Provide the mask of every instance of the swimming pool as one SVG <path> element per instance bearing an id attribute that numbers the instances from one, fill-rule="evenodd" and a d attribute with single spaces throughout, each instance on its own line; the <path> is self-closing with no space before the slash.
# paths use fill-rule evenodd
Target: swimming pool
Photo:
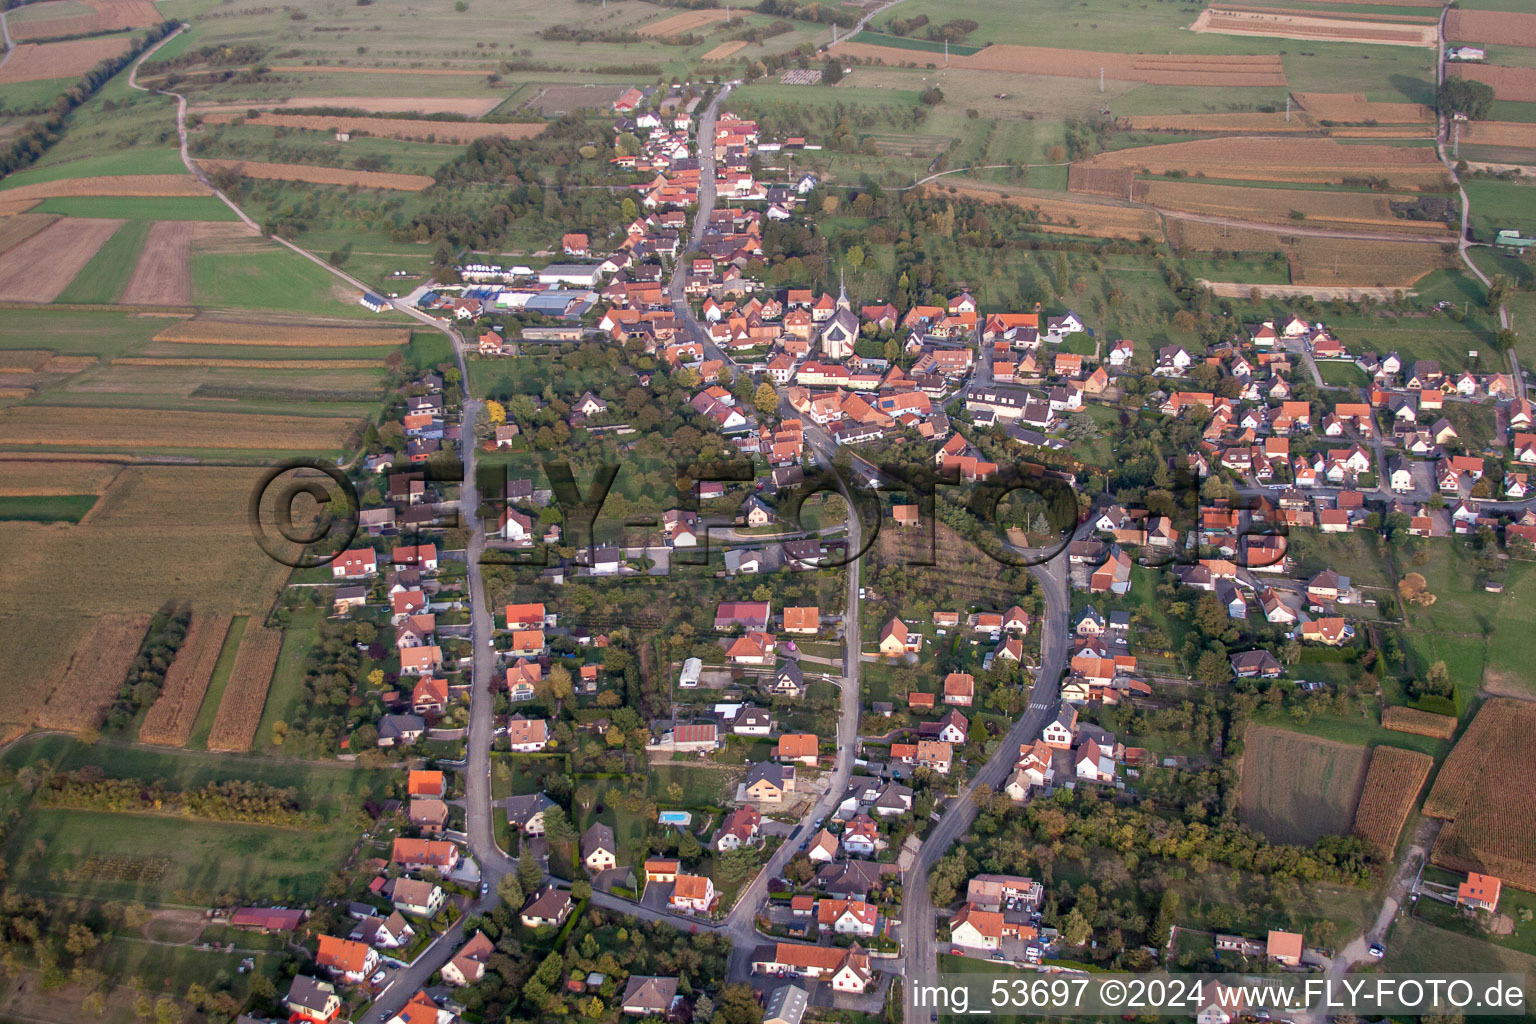
<path id="1" fill-rule="evenodd" d="M 674 825 L 686 828 L 691 822 L 691 813 L 682 811 L 659 811 L 657 817 L 658 823 L 665 825 Z"/>

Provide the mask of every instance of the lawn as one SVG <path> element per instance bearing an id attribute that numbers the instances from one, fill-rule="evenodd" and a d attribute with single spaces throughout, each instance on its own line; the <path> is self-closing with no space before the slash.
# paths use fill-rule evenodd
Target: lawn
<path id="1" fill-rule="evenodd" d="M 1496 321 L 1474 306 L 1470 315 L 1461 324 L 1444 317 L 1424 317 L 1343 316 L 1330 319 L 1329 328 L 1352 355 L 1367 350 L 1379 353 L 1397 352 L 1406 363 L 1418 359 L 1438 359 L 1447 372 L 1471 369 L 1484 373 L 1493 372 L 1504 367 L 1493 345 Z M 1479 351 L 1480 361 L 1474 366 L 1468 351 Z"/>
<path id="2" fill-rule="evenodd" d="M 77 522 L 94 506 L 99 496 L 92 494 L 80 495 L 34 496 L 0 496 L 0 521 Z"/>
<path id="3" fill-rule="evenodd" d="M 1382 965 L 1390 973 L 1433 973 L 1437 974 L 1507 972 L 1525 975 L 1527 1006 L 1536 993 L 1533 981 L 1536 977 L 1536 957 L 1477 938 L 1442 928 L 1410 916 L 1398 921 L 1386 943 L 1387 953 Z"/>
<path id="4" fill-rule="evenodd" d="M 280 309 L 290 313 L 310 313 L 323 315 L 371 317 L 376 315 L 358 305 L 353 292 L 321 268 L 287 249 L 274 247 L 268 249 L 233 253 L 194 252 L 190 261 L 194 301 L 201 307 L 267 310 Z"/>
<path id="5" fill-rule="evenodd" d="M 152 225 L 151 221 L 135 220 L 123 224 L 96 253 L 59 295 L 57 302 L 69 304 L 111 304 L 116 302 L 132 275 Z"/>
<path id="6" fill-rule="evenodd" d="M 1329 385 L 1356 388 L 1364 386 L 1369 383 L 1369 378 L 1355 363 L 1330 360 L 1324 360 L 1317 363 L 1318 370 L 1324 382 Z"/>
<path id="7" fill-rule="evenodd" d="M 649 779 L 652 799 L 672 805 L 677 809 L 721 807 L 734 795 L 735 784 L 741 779 L 743 772 L 735 769 L 724 769 L 714 766 L 699 766 L 678 762 L 651 765 Z M 681 789 L 681 796 L 675 798 L 669 790 L 674 783 Z"/>
<path id="8" fill-rule="evenodd" d="M 158 902 L 222 903 L 228 893 L 304 904 L 315 899 L 353 842 L 352 829 L 295 830 L 150 816 L 33 808 L 8 834 L 5 848 L 10 880 L 34 895 L 50 894 Z M 144 873 L 135 881 L 115 880 L 127 870 Z"/>
<path id="9" fill-rule="evenodd" d="M 144 146 L 121 151 L 88 156 L 62 163 L 30 168 L 16 172 L 0 180 L 0 191 L 32 183 L 111 175 L 184 174 L 186 169 L 176 148 L 160 149 Z"/>
<path id="10" fill-rule="evenodd" d="M 1468 178 L 1462 182 L 1471 203 L 1471 223 L 1476 239 L 1490 242 L 1499 230 L 1509 228 L 1517 229 L 1524 235 L 1536 234 L 1536 186 L 1510 181 Z"/>
<path id="11" fill-rule="evenodd" d="M 237 219 L 234 212 L 213 196 L 162 197 L 78 196 L 49 198 L 33 208 L 34 212 L 54 213 L 77 217 L 158 220 L 232 221 Z"/>
<path id="12" fill-rule="evenodd" d="M 278 752 L 279 748 L 272 742 L 272 727 L 277 721 L 290 721 L 303 698 L 302 689 L 305 657 L 318 638 L 319 613 L 306 613 L 294 616 L 285 629 L 281 651 L 273 675 L 262 716 L 254 741 L 254 749 L 260 752 Z"/>
<path id="13" fill-rule="evenodd" d="M 226 687 L 230 678 L 240 640 L 246 630 L 249 620 L 248 616 L 238 616 L 233 619 L 217 662 L 187 744 L 188 749 L 204 749 Z"/>

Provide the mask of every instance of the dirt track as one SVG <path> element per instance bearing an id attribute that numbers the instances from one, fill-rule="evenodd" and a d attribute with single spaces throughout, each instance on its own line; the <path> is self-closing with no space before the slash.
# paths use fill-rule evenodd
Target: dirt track
<path id="1" fill-rule="evenodd" d="M 191 301 L 190 269 L 190 243 L 193 221 L 159 221 L 151 229 L 132 275 L 124 289 L 119 301 L 131 305 L 189 305 Z"/>
<path id="2" fill-rule="evenodd" d="M 123 225 L 124 221 L 113 219 L 63 218 L 0 256 L 0 300 L 45 303 L 53 301 L 84 267 L 107 240 Z"/>

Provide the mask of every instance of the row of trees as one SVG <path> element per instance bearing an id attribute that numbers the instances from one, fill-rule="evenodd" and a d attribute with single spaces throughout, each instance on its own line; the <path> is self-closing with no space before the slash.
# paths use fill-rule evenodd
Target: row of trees
<path id="1" fill-rule="evenodd" d="M 181 792 L 168 787 L 162 779 L 149 782 L 132 778 L 107 778 L 97 766 L 77 770 L 52 774 L 42 782 L 34 798 L 43 806 L 116 812 L 156 812 L 209 820 L 294 827 L 306 826 L 315 823 L 300 805 L 296 789 L 275 787 L 263 782 L 244 780 L 213 782 Z"/>

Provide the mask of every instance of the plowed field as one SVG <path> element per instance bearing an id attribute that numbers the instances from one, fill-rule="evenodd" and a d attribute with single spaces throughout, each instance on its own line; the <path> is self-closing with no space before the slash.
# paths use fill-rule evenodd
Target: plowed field
<path id="1" fill-rule="evenodd" d="M 251 178 L 406 191 L 421 191 L 435 183 L 431 176 L 353 170 L 308 165 L 220 159 L 214 160 L 201 160 L 205 167 L 231 169 Z"/>
<path id="2" fill-rule="evenodd" d="M 156 305 L 187 305 L 191 303 L 190 260 L 190 243 L 193 221 L 163 221 L 153 224 L 134 270 L 119 300 L 123 304 Z"/>
<path id="3" fill-rule="evenodd" d="M 174 324 L 153 336 L 155 342 L 212 345 L 251 345 L 289 347 L 363 347 L 406 344 L 411 332 L 405 327 L 335 326 L 318 324 L 269 322 L 260 323 L 197 318 Z"/>
<path id="4" fill-rule="evenodd" d="M 1484 82 L 1494 87 L 1496 99 L 1525 102 L 1536 102 L 1536 68 L 1511 67 L 1507 66 L 1454 63 L 1447 65 L 1447 73 L 1470 80 Z"/>
<path id="5" fill-rule="evenodd" d="M 349 418 L 256 415 L 116 408 L 85 409 L 63 406 L 31 405 L 0 410 L 0 443 L 14 445 L 91 446 L 111 449 L 134 448 L 170 448 L 326 451 L 343 448 L 357 424 Z"/>
<path id="6" fill-rule="evenodd" d="M 1225 139 L 1217 138 L 1165 144 L 1098 154 L 1086 162 L 1090 167 L 1130 167 L 1141 173 L 1164 174 L 1171 171 L 1233 179 L 1319 183 L 1340 183 L 1346 178 L 1381 177 L 1396 185 L 1442 184 L 1448 179 L 1432 148 L 1373 145 L 1346 145 L 1327 139 Z"/>
<path id="7" fill-rule="evenodd" d="M 51 302 L 66 287 L 102 246 L 125 223 L 121 220 L 65 218 L 57 221 L 0 256 L 0 300 L 43 303 Z"/>
<path id="8" fill-rule="evenodd" d="M 1446 21 L 1446 34 L 1449 39 L 1460 42 L 1491 43 L 1536 48 L 1536 14 L 1505 11 L 1452 10 L 1448 13 Z"/>
<path id="9" fill-rule="evenodd" d="M 1193 32 L 1337 42 L 1431 47 L 1436 45 L 1437 29 L 1434 25 L 1405 24 L 1386 21 L 1343 20 L 1300 12 L 1295 14 L 1270 13 L 1251 8 L 1238 10 L 1206 8 L 1190 27 Z"/>
<path id="10" fill-rule="evenodd" d="M 726 19 L 729 15 L 728 11 L 719 8 L 693 11 L 669 16 L 639 28 L 638 34 L 655 38 L 665 38 L 682 35 L 710 24 L 715 21 Z"/>

